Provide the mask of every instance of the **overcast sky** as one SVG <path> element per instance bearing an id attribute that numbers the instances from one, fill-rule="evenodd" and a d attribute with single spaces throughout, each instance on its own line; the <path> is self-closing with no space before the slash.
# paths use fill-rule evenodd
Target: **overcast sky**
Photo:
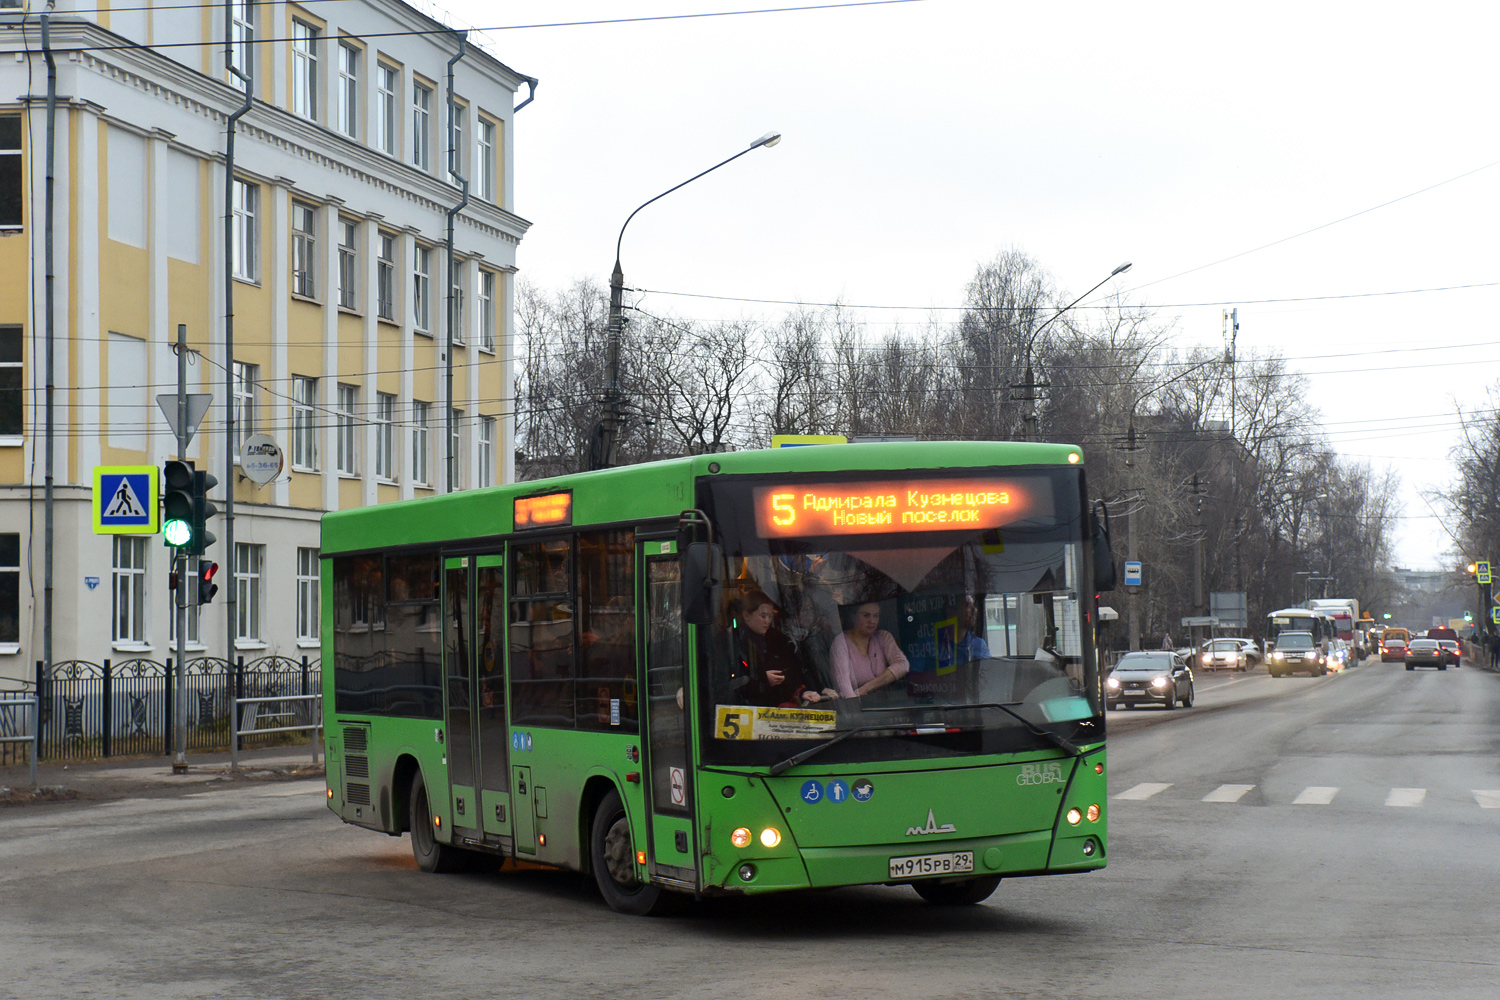
<path id="1" fill-rule="evenodd" d="M 1492 50 L 1500 16 L 1497 4 L 1264 3 L 1252 5 L 1001 2 L 997 0 L 923 0 L 878 6 L 497 32 L 498 54 L 514 69 L 541 79 L 536 102 L 517 115 L 515 210 L 534 224 L 519 250 L 522 275 L 547 288 L 589 276 L 607 282 L 619 227 L 638 204 L 739 150 L 770 129 L 786 136 L 651 206 L 631 223 L 621 257 L 628 287 L 736 297 L 917 306 L 912 312 L 860 311 L 867 322 L 922 324 L 936 307 L 958 305 L 977 264 L 1012 246 L 1035 256 L 1065 292 L 1082 293 L 1126 259 L 1135 269 L 1106 287 L 1156 309 L 1180 346 L 1221 345 L 1222 310 L 1239 306 L 1241 351 L 1280 352 L 1309 378 L 1331 444 L 1341 455 L 1398 472 L 1405 508 L 1397 539 L 1397 562 L 1420 569 L 1447 566 L 1451 540 L 1419 494 L 1451 484 L 1457 406 L 1481 407 L 1500 374 L 1494 314 L 1500 287 L 1376 296 L 1372 294 L 1500 282 L 1493 229 L 1500 185 Z M 780 6 L 751 0 L 553 0 L 542 6 L 446 0 L 454 15 L 480 27 Z M 779 316 L 783 308 L 649 295 L 645 307 L 685 317 Z M 1268 302 L 1321 295 L 1359 298 Z"/>

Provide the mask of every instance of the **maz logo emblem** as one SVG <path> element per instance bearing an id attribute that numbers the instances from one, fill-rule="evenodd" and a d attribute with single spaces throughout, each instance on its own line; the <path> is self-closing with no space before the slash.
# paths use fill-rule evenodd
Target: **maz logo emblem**
<path id="1" fill-rule="evenodd" d="M 930 808 L 925 827 L 910 827 L 906 832 L 906 836 L 912 836 L 933 834 L 952 833 L 956 832 L 955 824 L 949 823 L 938 826 L 935 820 L 934 811 Z"/>

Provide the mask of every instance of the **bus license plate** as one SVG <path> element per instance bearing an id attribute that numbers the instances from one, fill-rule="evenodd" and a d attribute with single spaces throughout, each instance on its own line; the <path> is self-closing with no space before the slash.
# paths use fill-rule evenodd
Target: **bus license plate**
<path id="1" fill-rule="evenodd" d="M 973 872 L 973 852 L 965 851 L 891 858 L 889 862 L 890 878 L 904 878 Z"/>

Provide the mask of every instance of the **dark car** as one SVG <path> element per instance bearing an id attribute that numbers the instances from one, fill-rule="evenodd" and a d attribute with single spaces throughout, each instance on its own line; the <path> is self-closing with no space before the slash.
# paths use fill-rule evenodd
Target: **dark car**
<path id="1" fill-rule="evenodd" d="M 1404 657 L 1406 670 L 1413 670 L 1418 666 L 1426 666 L 1435 667 L 1439 670 L 1447 670 L 1448 655 L 1439 644 L 1438 640 L 1419 638 L 1411 641 L 1406 647 Z"/>
<path id="2" fill-rule="evenodd" d="M 1190 708 L 1194 700 L 1193 674 L 1185 659 L 1171 651 L 1150 652 L 1140 651 L 1125 654 L 1105 681 L 1106 704 L 1110 709 L 1125 705 L 1160 704 L 1170 711 L 1180 704 Z"/>
<path id="3" fill-rule="evenodd" d="M 1441 639 L 1437 639 L 1440 647 L 1448 654 L 1448 660 L 1450 664 L 1456 667 L 1460 667 L 1462 652 L 1461 647 L 1458 641 L 1449 639 Z"/>
<path id="4" fill-rule="evenodd" d="M 1276 647 L 1267 660 L 1269 673 L 1274 677 L 1282 677 L 1298 671 L 1305 671 L 1310 674 L 1319 676 L 1328 673 L 1329 668 L 1324 650 L 1314 642 L 1310 632 L 1283 632 L 1276 638 Z"/>

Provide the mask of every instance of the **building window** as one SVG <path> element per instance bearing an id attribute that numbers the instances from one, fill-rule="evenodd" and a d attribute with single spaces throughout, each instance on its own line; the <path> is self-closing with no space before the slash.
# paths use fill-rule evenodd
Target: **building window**
<path id="1" fill-rule="evenodd" d="M 339 305 L 343 308 L 354 310 L 358 305 L 358 255 L 357 250 L 358 224 L 344 219 L 340 219 L 338 255 L 339 263 Z"/>
<path id="2" fill-rule="evenodd" d="M 256 390 L 258 381 L 258 366 L 241 362 L 234 362 L 234 397 L 235 443 L 234 456 L 237 461 L 240 457 L 242 445 L 247 438 L 256 433 L 258 415 L 257 410 Z"/>
<path id="3" fill-rule="evenodd" d="M 451 411 L 451 430 L 450 445 L 452 458 L 450 490 L 464 489 L 465 480 L 465 466 L 464 459 L 466 450 L 465 417 L 463 410 L 455 408 Z"/>
<path id="4" fill-rule="evenodd" d="M 248 81 L 254 78 L 254 58 L 255 15 L 256 5 L 255 0 L 231 0 L 232 29 L 230 54 L 231 66 L 237 73 L 231 73 L 231 84 L 242 91 L 248 86 Z"/>
<path id="5" fill-rule="evenodd" d="M 450 183 L 458 183 L 458 177 L 466 174 L 464 135 L 467 112 L 467 108 L 455 102 L 450 122 L 449 146 L 446 159 Z"/>
<path id="6" fill-rule="evenodd" d="M 379 235 L 379 253 L 377 263 L 377 314 L 379 318 L 394 322 L 395 318 L 395 236 L 381 231 Z"/>
<path id="7" fill-rule="evenodd" d="M 257 220 L 259 186 L 248 182 L 236 180 L 234 186 L 232 238 L 234 259 L 232 263 L 233 277 L 252 282 L 258 280 L 258 253 Z"/>
<path id="8" fill-rule="evenodd" d="M 23 336 L 21 326 L 0 326 L 0 436 L 21 436 L 24 430 L 23 411 L 24 386 L 23 365 Z"/>
<path id="9" fill-rule="evenodd" d="M 264 558 L 264 546 L 255 544 L 235 543 L 235 578 L 237 609 L 235 640 L 246 641 L 259 641 L 261 637 L 261 612 L 262 590 L 261 586 Z"/>
<path id="10" fill-rule="evenodd" d="M 426 402 L 414 401 L 412 405 L 412 480 L 415 485 L 430 486 L 430 439 L 429 428 L 431 404 Z"/>
<path id="11" fill-rule="evenodd" d="M 431 125 L 433 89 L 425 84 L 414 82 L 412 104 L 412 162 L 418 168 L 427 171 L 431 170 Z"/>
<path id="12" fill-rule="evenodd" d="M 0 115 L 0 228 L 16 228 L 22 225 L 24 179 L 22 167 L 22 118 L 18 115 Z"/>
<path id="13" fill-rule="evenodd" d="M 145 625 L 146 537 L 115 536 L 113 548 L 113 595 L 114 607 L 112 640 L 117 643 L 142 643 L 146 641 Z"/>
<path id="14" fill-rule="evenodd" d="M 382 63 L 377 63 L 377 81 L 376 106 L 374 118 L 374 143 L 377 149 L 392 156 L 397 155 L 397 96 L 399 92 L 399 69 Z"/>
<path id="15" fill-rule="evenodd" d="M 292 204 L 292 262 L 293 272 L 292 292 L 313 299 L 316 294 L 316 246 L 317 208 L 297 201 Z"/>
<path id="16" fill-rule="evenodd" d="M 201 621 L 200 606 L 191 603 L 186 609 L 187 629 L 186 642 L 192 645 L 201 645 L 200 628 Z M 169 642 L 175 646 L 177 635 L 176 613 L 174 608 L 168 616 L 169 622 Z"/>
<path id="17" fill-rule="evenodd" d="M 413 268 L 413 321 L 416 329 L 423 332 L 430 332 L 431 262 L 432 252 L 430 248 L 418 245 L 415 249 Z"/>
<path id="18" fill-rule="evenodd" d="M 351 44 L 340 42 L 339 47 L 338 130 L 349 137 L 357 137 L 358 131 L 359 85 L 358 73 L 360 50 Z"/>
<path id="19" fill-rule="evenodd" d="M 393 482 L 396 478 L 394 423 L 395 421 L 396 395 L 387 393 L 377 393 L 374 421 L 376 430 L 375 455 L 375 472 L 377 479 Z"/>
<path id="20" fill-rule="evenodd" d="M 494 201 L 496 186 L 496 138 L 497 128 L 495 123 L 478 117 L 476 181 L 475 188 L 477 196 L 483 200 Z"/>
<path id="21" fill-rule="evenodd" d="M 318 471 L 316 439 L 317 378 L 293 376 L 291 388 L 293 420 L 292 437 L 292 465 L 294 469 L 305 471 Z"/>
<path id="22" fill-rule="evenodd" d="M 494 449 L 496 422 L 494 417 L 479 417 L 478 465 L 476 487 L 485 487 L 494 485 Z"/>
<path id="23" fill-rule="evenodd" d="M 314 641 L 320 638 L 320 572 L 319 549 L 299 547 L 297 577 L 298 641 Z"/>
<path id="24" fill-rule="evenodd" d="M 0 643 L 19 644 L 20 606 L 20 536 L 16 533 L 0 533 Z"/>
<path id="25" fill-rule="evenodd" d="M 453 343 L 461 345 L 466 343 L 464 315 L 464 291 L 463 280 L 465 267 L 462 261 L 450 258 L 451 285 L 452 333 Z"/>
<path id="26" fill-rule="evenodd" d="M 293 109 L 296 114 L 314 121 L 318 120 L 318 45 L 321 29 L 294 18 L 293 24 L 292 45 L 294 58 L 293 73 Z"/>
<path id="27" fill-rule="evenodd" d="M 480 314 L 480 348 L 487 351 L 495 351 L 495 273 L 481 270 L 479 274 L 478 303 Z"/>
<path id="28" fill-rule="evenodd" d="M 358 386 L 339 383 L 337 387 L 336 433 L 338 458 L 337 471 L 342 474 L 358 475 L 356 427 L 358 423 Z"/>

